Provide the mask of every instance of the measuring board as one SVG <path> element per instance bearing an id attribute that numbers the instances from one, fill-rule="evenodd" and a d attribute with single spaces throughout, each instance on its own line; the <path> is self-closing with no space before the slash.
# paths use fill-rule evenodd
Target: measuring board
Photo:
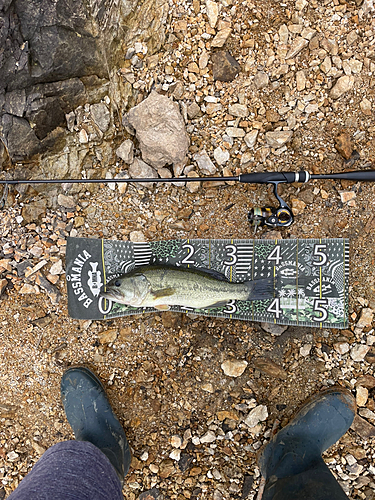
<path id="1" fill-rule="evenodd" d="M 197 309 L 175 306 L 171 307 L 172 311 L 242 320 L 325 328 L 348 328 L 348 319 L 349 240 L 345 239 L 319 239 L 251 240 L 231 239 L 221 240 L 193 239 L 169 240 L 141 243 L 125 241 L 79 238 L 68 238 L 66 260 L 66 273 L 69 313 L 72 318 L 97 320 L 156 311 L 154 308 L 137 308 L 116 303 L 100 296 L 100 292 L 110 280 L 141 266 L 150 265 L 165 265 L 177 267 L 213 269 L 225 275 L 229 281 L 234 282 L 276 277 L 275 297 L 267 300 L 245 301 L 230 300 L 224 307 L 212 309 Z"/>

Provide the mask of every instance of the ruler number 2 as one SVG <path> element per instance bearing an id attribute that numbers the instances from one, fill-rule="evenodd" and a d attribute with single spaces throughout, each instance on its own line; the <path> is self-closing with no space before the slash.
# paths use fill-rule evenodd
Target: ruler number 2
<path id="1" fill-rule="evenodd" d="M 182 248 L 187 249 L 188 252 L 186 256 L 181 260 L 181 264 L 195 264 L 195 261 L 190 258 L 194 255 L 195 251 L 194 247 L 190 244 L 187 243 L 182 246 Z"/>

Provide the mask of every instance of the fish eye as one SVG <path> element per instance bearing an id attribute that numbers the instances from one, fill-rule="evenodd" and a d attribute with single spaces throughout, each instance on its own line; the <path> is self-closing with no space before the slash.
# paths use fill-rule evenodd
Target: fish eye
<path id="1" fill-rule="evenodd" d="M 116 280 L 114 284 L 115 284 L 116 287 L 120 287 L 121 285 L 121 281 L 120 280 Z"/>

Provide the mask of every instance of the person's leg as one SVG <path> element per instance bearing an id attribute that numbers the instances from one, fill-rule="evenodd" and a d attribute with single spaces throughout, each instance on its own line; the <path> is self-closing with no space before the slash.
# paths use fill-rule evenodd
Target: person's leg
<path id="1" fill-rule="evenodd" d="M 356 409 L 355 400 L 349 391 L 341 388 L 332 388 L 319 393 L 308 400 L 291 422 L 275 435 L 262 451 L 258 460 L 259 465 L 266 482 L 262 500 L 344 500 L 348 498 L 322 459 L 322 453 L 335 443 L 346 433 L 353 421 Z"/>
<path id="2" fill-rule="evenodd" d="M 66 416 L 73 430 L 76 440 L 59 443 L 47 450 L 9 498 L 17 500 L 122 500 L 122 484 L 130 466 L 131 456 L 128 443 L 122 426 L 113 411 L 101 382 L 92 371 L 84 367 L 69 368 L 64 374 L 61 381 L 61 395 Z"/>
<path id="3" fill-rule="evenodd" d="M 73 430 L 76 441 L 87 441 L 98 447 L 108 457 L 122 484 L 130 466 L 131 458 L 129 446 L 122 426 L 112 409 L 107 396 L 101 382 L 92 371 L 84 367 L 74 367 L 67 370 L 63 375 L 61 382 L 61 395 L 66 417 Z"/>
<path id="4" fill-rule="evenodd" d="M 75 441 L 66 441 L 57 444 L 48 449 L 41 457 L 27 476 L 22 480 L 17 488 L 7 499 L 11 500 L 123 500 L 121 483 L 112 465 L 106 456 L 95 446 L 89 442 Z"/>

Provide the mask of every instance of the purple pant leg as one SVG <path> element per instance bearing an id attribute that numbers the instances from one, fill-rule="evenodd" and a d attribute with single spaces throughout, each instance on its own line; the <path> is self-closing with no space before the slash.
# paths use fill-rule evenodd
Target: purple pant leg
<path id="1" fill-rule="evenodd" d="M 123 500 L 121 485 L 115 470 L 108 459 L 99 449 L 89 442 L 75 441 L 63 441 L 49 448 L 42 456 L 12 494 L 8 498 L 8 500 Z"/>

